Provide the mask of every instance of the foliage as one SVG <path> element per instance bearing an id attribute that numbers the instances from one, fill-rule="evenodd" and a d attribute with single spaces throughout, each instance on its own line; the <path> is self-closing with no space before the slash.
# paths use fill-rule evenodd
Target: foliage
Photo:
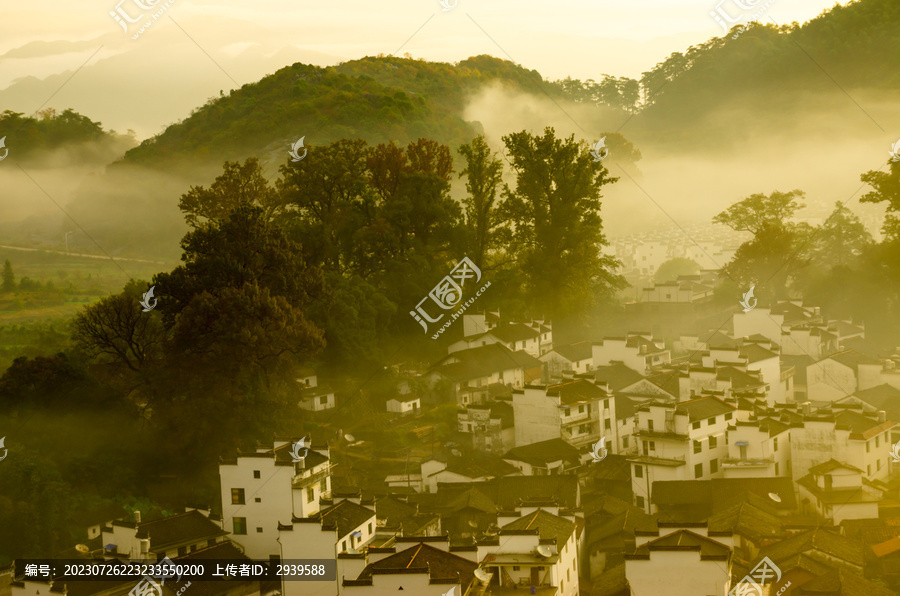
<path id="1" fill-rule="evenodd" d="M 549 126 L 540 137 L 524 131 L 503 137 L 516 177 L 516 187 L 506 192 L 502 210 L 516 231 L 508 249 L 514 253 L 535 311 L 557 322 L 564 314 L 584 313 L 599 302 L 599 298 L 625 283 L 612 272 L 616 261 L 600 252 L 607 243 L 602 231 L 600 212 L 600 195 L 602 187 L 618 180 L 608 176 L 608 171 L 574 140 L 574 136 L 560 140 Z"/>
<path id="2" fill-rule="evenodd" d="M 15 278 L 12 266 L 10 260 L 5 259 L 2 275 L 2 285 L 0 285 L 0 291 L 5 292 L 11 292 L 15 290 Z"/>
<path id="3" fill-rule="evenodd" d="M 660 266 L 654 276 L 654 282 L 659 283 L 674 281 L 681 275 L 693 275 L 699 272 L 701 266 L 693 260 L 687 258 L 679 257 L 663 262 Z"/>
<path id="4" fill-rule="evenodd" d="M 7 145 L 15 143 L 17 154 L 24 156 L 43 150 L 55 149 L 64 144 L 94 141 L 112 138 L 113 134 L 104 132 L 99 122 L 94 122 L 70 109 L 58 113 L 52 108 L 41 112 L 38 118 L 24 116 L 24 114 L 7 110 L 0 114 L 0 129 L 7 138 Z"/>

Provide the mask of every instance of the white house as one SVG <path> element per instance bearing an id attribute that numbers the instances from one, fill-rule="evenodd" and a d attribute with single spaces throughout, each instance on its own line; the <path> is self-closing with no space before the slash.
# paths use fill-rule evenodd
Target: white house
<path id="1" fill-rule="evenodd" d="M 522 323 L 509 322 L 500 324 L 485 332 L 466 336 L 448 346 L 448 353 L 493 344 L 500 344 L 512 351 L 517 351 L 521 350 L 535 357 L 541 356 L 552 348 L 552 327 L 542 322 Z"/>
<path id="2" fill-rule="evenodd" d="M 830 401 L 835 401 L 850 395 L 859 390 L 864 390 L 883 384 L 881 372 L 882 366 L 881 362 L 853 350 L 846 350 L 831 355 L 807 367 L 807 391 L 808 399 L 815 402 Z"/>
<path id="3" fill-rule="evenodd" d="M 728 456 L 721 462 L 725 478 L 789 476 L 791 472 L 790 424 L 773 418 L 764 417 L 743 421 L 733 421 L 735 427 L 729 432 Z"/>
<path id="4" fill-rule="evenodd" d="M 658 532 L 635 531 L 636 551 L 625 555 L 625 573 L 633 595 L 662 594 L 674 596 L 725 595 L 729 593 L 731 581 L 733 538 L 728 532 L 711 533 L 705 524 L 668 524 L 660 523 Z"/>
<path id="5" fill-rule="evenodd" d="M 577 379 L 550 386 L 530 385 L 521 390 L 514 390 L 512 402 L 515 422 L 515 444 L 521 446 L 551 439 L 560 438 L 577 447 L 590 445 L 606 436 L 610 445 L 616 445 L 615 425 L 615 403 L 607 389 L 585 379 Z"/>
<path id="6" fill-rule="evenodd" d="M 490 401 L 489 386 L 500 384 L 515 388 L 520 388 L 527 384 L 542 379 L 543 362 L 523 351 L 512 351 L 498 343 L 453 352 L 440 360 L 428 370 L 425 378 L 431 386 L 443 380 L 449 382 L 459 405 L 465 406 L 471 403 L 484 403 Z"/>
<path id="7" fill-rule="evenodd" d="M 280 556 L 281 549 L 278 543 L 278 523 L 290 523 L 293 517 L 305 518 L 319 511 L 319 500 L 331 496 L 330 475 L 331 465 L 327 445 L 316 445 L 296 451 L 303 460 L 295 463 L 291 446 L 302 439 L 297 437 L 288 440 L 277 439 L 272 448 L 260 448 L 254 453 L 239 453 L 236 458 L 222 461 L 219 466 L 219 474 L 222 499 L 224 527 L 233 534 L 233 540 L 242 546 L 247 555 L 254 559 L 267 559 L 272 556 Z"/>
<path id="8" fill-rule="evenodd" d="M 547 379 L 560 379 L 565 371 L 570 371 L 574 374 L 588 373 L 593 367 L 593 353 L 592 344 L 586 340 L 563 346 L 558 346 L 538 357 L 542 362 L 546 363 Z"/>
<path id="9" fill-rule="evenodd" d="M 808 474 L 798 480 L 799 492 L 801 507 L 805 513 L 812 513 L 837 525 L 846 519 L 878 519 L 878 503 L 883 498 L 884 492 L 863 476 L 863 470 L 832 459 L 824 463 L 811 467 Z"/>
<path id="10" fill-rule="evenodd" d="M 510 589 L 514 586 L 527 591 L 531 585 L 538 589 L 540 594 L 552 594 L 556 596 L 579 596 L 578 549 L 580 533 L 577 529 L 574 515 L 564 514 L 555 506 L 521 507 L 514 513 L 498 515 L 499 532 L 497 537 L 483 540 L 477 544 L 477 559 L 488 572 L 493 573 L 492 586 Z M 547 593 L 546 588 L 557 588 Z"/>
<path id="11" fill-rule="evenodd" d="M 421 409 L 421 402 L 419 397 L 411 392 L 406 394 L 398 394 L 391 396 L 386 399 L 386 408 L 388 412 L 403 415 L 413 415 L 418 413 Z"/>
<path id="12" fill-rule="evenodd" d="M 728 454 L 726 431 L 734 416 L 735 408 L 716 397 L 708 396 L 676 404 L 651 402 L 638 407 L 635 438 L 640 441 L 638 455 L 627 457 L 632 466 L 632 487 L 636 506 L 654 514 L 655 509 L 650 500 L 653 483 L 659 481 L 703 479 L 723 477 L 722 463 Z"/>
<path id="13" fill-rule="evenodd" d="M 119 555 L 136 559 L 160 559 L 164 557 L 173 558 L 186 555 L 226 539 L 228 532 L 223 529 L 221 520 L 211 515 L 209 511 L 189 509 L 182 513 L 149 522 L 142 522 L 140 511 L 134 511 L 134 521 L 115 520 L 101 529 L 101 543 L 106 549 L 106 553 L 113 552 Z"/>
<path id="14" fill-rule="evenodd" d="M 653 340 L 652 334 L 630 333 L 624 338 L 604 338 L 601 342 L 593 344 L 593 367 L 607 366 L 616 361 L 624 363 L 628 367 L 642 374 L 649 372 L 652 367 L 667 364 L 671 361 L 671 352 L 665 348 L 664 342 Z"/>

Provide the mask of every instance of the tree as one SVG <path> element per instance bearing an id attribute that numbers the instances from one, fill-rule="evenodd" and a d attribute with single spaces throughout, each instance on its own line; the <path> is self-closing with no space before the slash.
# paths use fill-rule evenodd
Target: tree
<path id="1" fill-rule="evenodd" d="M 262 209 L 265 219 L 270 221 L 280 208 L 278 193 L 268 183 L 256 158 L 248 158 L 243 164 L 225 161 L 223 174 L 217 177 L 209 189 L 199 186 L 192 186 L 188 192 L 182 196 L 179 202 L 179 208 L 185 215 L 185 221 L 190 227 L 197 228 L 205 221 L 220 222 L 226 220 L 229 214 L 239 206 L 252 205 Z"/>
<path id="2" fill-rule="evenodd" d="M 713 218 L 713 222 L 726 225 L 737 231 L 749 231 L 756 235 L 767 227 L 783 227 L 787 225 L 787 221 L 793 216 L 796 210 L 805 206 L 796 199 L 805 197 L 805 193 L 799 190 L 794 190 L 786 193 L 776 191 L 767 197 L 763 194 L 756 193 L 738 202 Z"/>
<path id="3" fill-rule="evenodd" d="M 5 259 L 2 275 L 2 285 L 0 288 L 4 292 L 13 292 L 15 289 L 15 278 L 10 259 Z"/>
<path id="4" fill-rule="evenodd" d="M 469 241 L 471 247 L 467 254 L 479 268 L 483 267 L 485 257 L 493 244 L 497 228 L 504 223 L 495 205 L 498 191 L 502 189 L 502 162 L 493 155 L 483 136 L 478 136 L 469 144 L 463 144 L 458 151 L 466 159 L 466 167 L 460 172 L 459 177 L 466 176 L 466 188 L 469 195 L 462 201 L 465 209 L 466 230 L 470 236 Z"/>
<path id="5" fill-rule="evenodd" d="M 814 244 L 812 254 L 812 260 L 824 268 L 847 266 L 856 261 L 863 252 L 873 241 L 871 235 L 866 229 L 857 216 L 841 203 L 836 201 L 836 208 L 814 235 Z"/>
<path id="6" fill-rule="evenodd" d="M 900 238 L 900 227 L 897 215 L 900 211 L 900 162 L 890 161 L 888 172 L 874 171 L 869 171 L 861 175 L 861 180 L 874 188 L 860 199 L 861 202 L 878 203 L 886 202 L 888 206 L 883 230 L 888 238 Z"/>
<path id="7" fill-rule="evenodd" d="M 72 319 L 72 335 L 75 345 L 90 359 L 96 362 L 116 365 L 137 373 L 153 362 L 157 362 L 162 358 L 163 348 L 167 334 L 156 312 L 144 313 L 140 303 L 143 293 L 148 287 L 146 283 L 131 280 L 120 294 L 109 296 L 86 307 Z"/>
<path id="8" fill-rule="evenodd" d="M 553 128 L 547 127 L 541 137 L 524 131 L 502 137 L 516 173 L 516 187 L 505 193 L 503 212 L 512 222 L 514 233 L 511 248 L 533 302 L 534 311 L 555 320 L 565 315 L 577 319 L 598 303 L 600 297 L 623 285 L 621 278 L 612 272 L 616 262 L 612 257 L 602 255 L 601 250 L 607 243 L 602 231 L 600 194 L 603 186 L 615 182 L 601 162 L 596 162 L 585 148 L 576 143 L 573 135 L 566 139 L 558 139 Z"/>
<path id="9" fill-rule="evenodd" d="M 700 269 L 700 265 L 691 259 L 679 257 L 666 261 L 660 265 L 654 277 L 655 283 L 661 283 L 675 280 L 681 275 L 695 275 Z"/>
<path id="10" fill-rule="evenodd" d="M 282 220 L 292 236 L 301 242 L 308 258 L 323 265 L 326 269 L 341 272 L 351 264 L 353 249 L 353 231 L 374 218 L 374 194 L 368 185 L 367 161 L 372 150 L 363 139 L 342 139 L 322 148 L 310 148 L 306 158 L 299 162 L 289 161 L 279 169 L 282 176 L 276 184 L 283 201 L 291 210 Z"/>

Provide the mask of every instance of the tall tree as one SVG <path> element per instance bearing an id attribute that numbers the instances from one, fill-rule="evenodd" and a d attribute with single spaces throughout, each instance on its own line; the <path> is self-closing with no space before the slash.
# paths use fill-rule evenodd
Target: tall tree
<path id="1" fill-rule="evenodd" d="M 835 209 L 822 225 L 815 231 L 812 258 L 820 267 L 827 268 L 847 266 L 856 261 L 873 240 L 871 235 L 856 215 L 840 202 L 836 202 Z"/>
<path id="2" fill-rule="evenodd" d="M 490 149 L 483 136 L 478 136 L 469 144 L 464 144 L 458 149 L 465 159 L 467 165 L 458 176 L 466 176 L 466 188 L 469 195 L 462 201 L 465 209 L 466 229 L 469 235 L 470 249 L 466 252 L 479 268 L 483 267 L 486 255 L 493 246 L 497 228 L 505 222 L 498 212 L 496 201 L 498 191 L 502 191 L 502 163 Z"/>
<path id="3" fill-rule="evenodd" d="M 15 278 L 10 259 L 5 259 L 2 275 L 2 285 L 0 288 L 4 292 L 11 292 L 15 290 Z"/>
<path id="4" fill-rule="evenodd" d="M 893 239 L 900 239 L 900 219 L 898 215 L 900 211 L 900 161 L 891 161 L 887 164 L 889 168 L 888 172 L 876 171 L 869 171 L 861 175 L 861 180 L 869 184 L 874 189 L 863 196 L 859 201 L 873 203 L 887 203 L 886 217 L 883 229 L 886 237 Z"/>
<path id="5" fill-rule="evenodd" d="M 737 231 L 748 231 L 756 235 L 766 227 L 784 227 L 797 210 L 805 206 L 796 199 L 803 199 L 805 195 L 801 190 L 795 190 L 785 193 L 776 191 L 768 196 L 761 193 L 755 193 L 733 205 L 713 218 L 713 222 L 726 225 Z"/>
<path id="6" fill-rule="evenodd" d="M 621 278 L 612 272 L 616 261 L 600 252 L 607 242 L 602 230 L 600 200 L 602 187 L 618 180 L 610 177 L 606 168 L 591 157 L 587 149 L 576 142 L 573 135 L 566 139 L 558 139 L 553 128 L 547 127 L 541 137 L 522 130 L 503 138 L 516 175 L 516 187 L 505 193 L 503 209 L 514 226 L 512 248 L 525 281 L 526 290 L 533 296 L 535 311 L 556 320 L 565 316 L 576 319 L 599 302 L 600 298 L 623 284 Z"/>
<path id="7" fill-rule="evenodd" d="M 261 208 L 268 221 L 280 210 L 280 203 L 277 192 L 269 185 L 256 158 L 248 158 L 243 164 L 236 162 L 225 162 L 222 173 L 208 189 L 201 186 L 192 186 L 188 192 L 180 198 L 179 207 L 184 214 L 186 223 L 195 229 L 206 221 L 219 222 L 226 220 L 232 211 L 241 205 L 252 205 Z"/>

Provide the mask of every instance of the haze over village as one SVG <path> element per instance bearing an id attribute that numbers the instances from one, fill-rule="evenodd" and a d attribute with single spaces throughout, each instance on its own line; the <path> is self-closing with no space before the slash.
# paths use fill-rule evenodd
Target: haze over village
<path id="1" fill-rule="evenodd" d="M 287 2 L 137 0 L 52 2 L 8 7 L 0 25 L 0 584 L 0 596 L 748 596 L 887 596 L 900 593 L 900 58 L 896 51 L 900 6 L 895 0 L 770 0 L 476 3 L 460 0 L 300 6 Z"/>

